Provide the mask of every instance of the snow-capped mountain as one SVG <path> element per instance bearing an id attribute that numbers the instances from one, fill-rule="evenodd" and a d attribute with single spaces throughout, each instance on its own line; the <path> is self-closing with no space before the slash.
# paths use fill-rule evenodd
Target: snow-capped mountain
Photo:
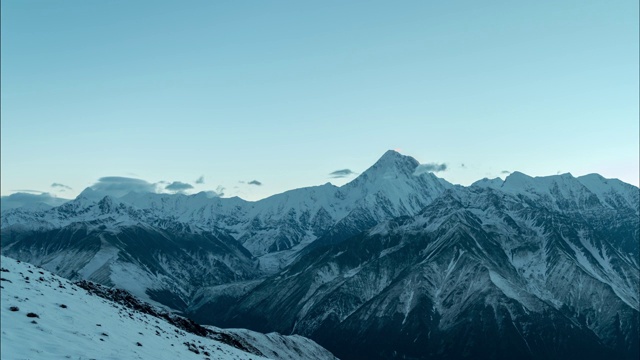
<path id="1" fill-rule="evenodd" d="M 280 359 L 285 360 L 307 358 L 332 360 L 336 358 L 311 340 L 298 336 L 284 336 L 274 333 L 265 335 L 242 329 L 205 328 L 189 320 L 172 314 L 144 303 L 124 291 L 105 288 L 85 281 L 78 285 L 29 264 L 2 256 L 2 277 L 0 283 L 2 290 L 1 329 L 2 337 L 0 352 L 3 359 L 62 359 L 66 358 L 97 359 L 252 359 Z"/>
<path id="2" fill-rule="evenodd" d="M 640 188 L 595 174 L 577 177 L 567 174 L 535 178 L 515 171 L 505 179 L 483 179 L 468 187 L 453 185 L 426 171 L 413 158 L 390 151 L 353 181 L 339 188 L 330 184 L 293 190 L 253 203 L 237 198 L 212 198 L 204 193 L 189 196 L 145 193 L 132 193 L 115 198 L 89 188 L 71 202 L 49 209 L 12 209 L 2 212 L 2 254 L 30 261 L 73 279 L 89 279 L 128 290 L 141 298 L 178 309 L 202 323 L 309 336 L 344 359 L 429 358 L 635 358 L 638 354 Z"/>
<path id="3" fill-rule="evenodd" d="M 639 354 L 639 280 L 638 253 L 628 244 L 638 243 L 638 214 L 612 211 L 600 203 L 601 222 L 594 222 L 580 215 L 561 211 L 556 202 L 541 202 L 523 194 L 480 187 L 447 191 L 416 216 L 398 218 L 381 223 L 362 234 L 336 245 L 317 249 L 306 254 L 288 268 L 258 285 L 213 321 L 230 326 L 244 326 L 261 331 L 277 330 L 286 333 L 298 333 L 314 339 L 340 357 L 353 359 L 420 358 L 436 359 L 467 358 L 517 359 L 558 358 L 603 359 L 635 359 Z M 201 314 L 196 310 L 192 315 L 203 320 L 212 314 Z"/>
<path id="4" fill-rule="evenodd" d="M 503 181 L 499 179 L 483 179 L 471 185 L 478 187 L 487 187 L 500 190 L 507 193 L 526 196 L 533 200 L 541 201 L 558 210 L 569 211 L 582 211 L 602 207 L 616 210 L 625 209 L 635 210 L 636 214 L 640 212 L 639 203 L 639 193 L 637 188 L 616 179 L 606 179 L 597 174 L 590 174 L 576 178 L 568 173 L 556 176 L 534 177 L 518 172 L 513 172 Z"/>
<path id="5" fill-rule="evenodd" d="M 13 209 L 2 212 L 2 253 L 39 265 L 73 279 L 86 279 L 123 288 L 148 301 L 155 301 L 179 309 L 192 305 L 197 293 L 203 289 L 240 281 L 250 281 L 278 271 L 293 261 L 303 248 L 315 242 L 314 246 L 341 241 L 381 221 L 398 216 L 415 214 L 451 185 L 429 173 L 417 174 L 418 161 L 389 150 L 380 160 L 351 183 L 339 188 L 330 184 L 293 190 L 256 202 L 248 202 L 238 198 L 212 198 L 204 193 L 188 196 L 181 194 L 128 193 L 118 199 L 87 187 L 76 199 L 54 208 L 43 210 Z"/>
<path id="6" fill-rule="evenodd" d="M 324 234 L 339 221 L 343 222 L 342 228 L 350 228 L 354 226 L 361 231 L 371 223 L 397 216 L 415 214 L 446 189 L 453 186 L 430 173 L 416 173 L 419 164 L 416 160 L 393 151 L 388 151 L 370 168 L 352 182 L 340 188 L 330 184 L 293 190 L 255 202 L 248 202 L 236 197 L 232 198 L 209 197 L 205 192 L 189 196 L 181 194 L 132 193 L 116 198 L 89 188 L 85 189 L 76 199 L 56 208 L 40 210 L 12 209 L 2 212 L 2 229 L 18 224 L 31 229 L 48 229 L 61 228 L 73 223 L 107 219 L 116 225 L 144 223 L 155 225 L 164 221 L 171 221 L 190 225 L 195 229 L 207 230 L 224 229 L 255 256 L 284 251 L 301 244 L 306 245 Z M 354 218 L 365 216 L 370 220 L 360 225 L 354 224 Z"/>

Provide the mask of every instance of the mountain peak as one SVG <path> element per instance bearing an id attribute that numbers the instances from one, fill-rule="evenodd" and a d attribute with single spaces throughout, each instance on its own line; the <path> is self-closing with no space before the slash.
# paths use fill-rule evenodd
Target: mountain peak
<path id="1" fill-rule="evenodd" d="M 85 188 L 76 198 L 81 198 L 94 199 L 100 196 L 93 188 L 89 187 Z"/>
<path id="2" fill-rule="evenodd" d="M 384 153 L 382 157 L 389 156 L 404 156 L 397 151 L 392 149 L 391 149 L 389 149 Z"/>
<path id="3" fill-rule="evenodd" d="M 419 164 L 419 162 L 411 156 L 403 155 L 398 152 L 394 150 L 387 150 L 383 155 L 372 167 L 367 170 L 367 172 L 373 169 L 381 169 L 390 170 L 395 168 L 401 172 L 413 173 L 415 169 Z"/>
<path id="4" fill-rule="evenodd" d="M 475 182 L 471 184 L 471 187 L 487 187 L 497 189 L 501 187 L 503 185 L 504 181 L 500 178 L 498 177 L 490 179 L 486 177 L 482 179 Z"/>
<path id="5" fill-rule="evenodd" d="M 533 181 L 533 177 L 530 176 L 518 171 L 514 171 L 506 177 L 504 181 L 503 186 L 509 188 L 526 188 L 527 186 L 531 186 L 531 182 Z"/>
<path id="6" fill-rule="evenodd" d="M 577 180 L 582 181 L 601 182 L 606 184 L 608 179 L 607 179 L 601 175 L 596 173 L 592 173 L 581 176 L 579 176 Z"/>
<path id="7" fill-rule="evenodd" d="M 387 150 L 382 156 L 379 160 L 379 161 L 386 158 L 389 159 L 399 159 L 409 157 L 410 159 L 410 156 L 404 155 L 395 150 Z"/>

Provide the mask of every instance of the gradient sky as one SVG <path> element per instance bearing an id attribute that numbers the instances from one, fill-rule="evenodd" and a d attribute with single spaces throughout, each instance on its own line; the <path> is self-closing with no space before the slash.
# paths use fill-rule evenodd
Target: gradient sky
<path id="1" fill-rule="evenodd" d="M 595 172 L 639 185 L 639 1 L 263 1 L 58 1 L 2 0 L 1 7 L 1 195 L 8 195 L 18 190 L 36 190 L 71 198 L 103 176 L 135 177 L 153 183 L 178 181 L 194 185 L 193 191 L 224 189 L 225 195 L 254 200 L 292 188 L 326 183 L 343 184 L 354 177 L 330 178 L 331 171 L 345 169 L 361 173 L 389 149 L 397 149 L 423 163 L 447 164 L 447 170 L 436 174 L 454 183 L 467 185 L 480 178 L 504 176 L 503 171 L 518 170 L 533 176 L 570 172 L 575 176 Z M 254 179 L 263 185 L 247 184 Z"/>

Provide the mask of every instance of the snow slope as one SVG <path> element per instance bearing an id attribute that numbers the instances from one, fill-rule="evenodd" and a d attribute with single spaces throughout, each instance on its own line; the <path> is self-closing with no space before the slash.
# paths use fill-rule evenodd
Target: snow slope
<path id="1" fill-rule="evenodd" d="M 166 319 L 153 316 L 112 301 L 99 297 L 68 281 L 27 263 L 17 261 L 6 257 L 2 257 L 1 287 L 1 345 L 0 352 L 3 359 L 156 359 L 265 359 L 256 348 L 274 348 L 268 355 L 273 359 L 313 358 L 320 359 L 335 359 L 332 355 L 310 340 L 300 337 L 287 337 L 276 334 L 264 335 L 244 330 L 234 330 L 234 334 L 240 331 L 246 336 L 236 336 L 236 340 L 244 342 L 243 347 L 256 353 L 246 352 L 227 344 L 235 344 L 222 328 L 207 337 L 199 336 L 172 325 Z M 209 337 L 227 339 L 226 343 Z M 283 344 L 294 347 L 289 350 Z"/>

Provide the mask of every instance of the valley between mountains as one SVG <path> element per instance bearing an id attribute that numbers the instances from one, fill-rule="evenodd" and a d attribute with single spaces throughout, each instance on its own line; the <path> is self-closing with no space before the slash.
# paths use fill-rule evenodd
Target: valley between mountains
<path id="1" fill-rule="evenodd" d="M 504 179 L 482 179 L 468 187 L 453 185 L 429 172 L 419 172 L 419 162 L 412 158 L 389 150 L 371 167 L 345 186 L 324 185 L 293 190 L 258 201 L 182 194 L 131 193 L 118 197 L 88 188 L 75 199 L 55 207 L 2 209 L 1 223 L 1 255 L 36 265 L 72 281 L 86 280 L 127 291 L 141 299 L 194 319 L 199 324 L 308 337 L 341 359 L 631 359 L 640 358 L 640 248 L 640 188 L 595 174 L 577 177 L 567 174 L 534 178 L 516 171 Z"/>

